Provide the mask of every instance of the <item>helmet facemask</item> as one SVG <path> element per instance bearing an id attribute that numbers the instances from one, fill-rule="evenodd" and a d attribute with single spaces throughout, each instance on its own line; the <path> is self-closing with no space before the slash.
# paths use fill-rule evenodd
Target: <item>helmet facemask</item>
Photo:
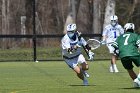
<path id="1" fill-rule="evenodd" d="M 116 26 L 118 22 L 115 20 L 111 20 L 111 24 L 112 26 Z"/>
<path id="2" fill-rule="evenodd" d="M 74 36 L 75 32 L 76 31 L 68 31 L 67 34 L 69 38 L 72 38 Z"/>
<path id="3" fill-rule="evenodd" d="M 115 15 L 114 15 L 110 17 L 111 24 L 112 26 L 116 26 L 118 22 L 118 17 Z"/>

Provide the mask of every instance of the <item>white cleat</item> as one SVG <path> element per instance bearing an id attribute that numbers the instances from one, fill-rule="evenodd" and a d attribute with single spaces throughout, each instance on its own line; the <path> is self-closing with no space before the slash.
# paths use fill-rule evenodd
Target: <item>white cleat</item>
<path id="1" fill-rule="evenodd" d="M 114 71 L 115 73 L 119 72 L 117 68 L 118 67 L 114 67 Z"/>
<path id="2" fill-rule="evenodd" d="M 111 67 L 110 65 L 109 72 L 114 72 L 113 67 L 112 69 L 112 65 Z"/>
<path id="3" fill-rule="evenodd" d="M 116 66 L 110 66 L 109 71 L 109 72 L 113 73 L 112 72 L 118 73 L 119 72 Z"/>
<path id="4" fill-rule="evenodd" d="M 88 80 L 86 79 L 83 80 L 83 85 L 86 86 L 88 86 Z"/>
<path id="5" fill-rule="evenodd" d="M 134 87 L 136 88 L 140 88 L 140 82 L 137 77 L 134 81 Z"/>
<path id="6" fill-rule="evenodd" d="M 83 73 L 85 77 L 89 78 L 90 76 L 85 70 Z"/>

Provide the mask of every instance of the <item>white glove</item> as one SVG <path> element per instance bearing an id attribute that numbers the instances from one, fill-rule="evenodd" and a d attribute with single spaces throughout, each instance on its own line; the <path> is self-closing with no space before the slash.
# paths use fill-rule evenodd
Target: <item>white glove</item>
<path id="1" fill-rule="evenodd" d="M 140 44 L 139 43 L 138 48 L 140 48 Z"/>
<path id="2" fill-rule="evenodd" d="M 93 60 L 94 56 L 94 53 L 90 51 L 89 50 L 88 56 L 89 54 L 89 60 Z"/>
<path id="3" fill-rule="evenodd" d="M 77 31 L 78 38 L 80 35 L 81 37 L 81 32 Z"/>

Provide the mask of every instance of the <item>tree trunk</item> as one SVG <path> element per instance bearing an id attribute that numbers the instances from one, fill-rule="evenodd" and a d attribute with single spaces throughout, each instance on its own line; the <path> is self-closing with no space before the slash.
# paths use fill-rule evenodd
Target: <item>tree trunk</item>
<path id="1" fill-rule="evenodd" d="M 64 24 L 64 29 L 63 33 L 66 34 L 66 26 L 71 23 L 75 23 L 76 21 L 76 14 L 77 16 L 75 5 L 75 0 L 69 0 L 69 10 L 68 15 L 66 19 L 65 26 Z"/>
<path id="2" fill-rule="evenodd" d="M 93 23 L 93 30 L 94 32 L 92 33 L 96 34 L 100 34 L 101 32 L 101 22 L 100 24 L 101 20 L 101 13 L 100 8 L 101 10 L 100 5 L 100 0 L 94 0 L 93 7 L 94 5 L 93 9 L 94 8 L 93 16 L 94 14 Z"/>
<path id="3" fill-rule="evenodd" d="M 33 14 L 33 5 L 32 4 L 33 0 L 26 0 L 25 3 L 26 10 L 25 8 L 26 13 L 26 17 L 27 19 L 25 25 L 26 23 L 26 29 L 28 33 L 26 34 L 33 34 L 32 29 L 33 25 L 32 27 L 32 22 L 33 18 L 32 20 L 33 16 L 32 18 Z"/>
<path id="4" fill-rule="evenodd" d="M 132 16 L 135 9 L 136 5 L 138 1 L 139 0 L 133 0 L 132 3 L 131 10 L 130 8 L 128 16 L 127 19 L 128 17 L 127 21 L 128 23 L 130 19 L 131 20 L 132 17 L 130 16 Z"/>
<path id="5" fill-rule="evenodd" d="M 26 0 L 25 3 L 26 19 L 26 22 L 25 22 L 27 34 L 33 34 L 33 29 L 32 31 L 33 27 L 32 25 L 33 19 L 33 7 L 32 9 L 33 5 L 32 2 L 33 4 L 33 0 Z M 32 47 L 32 41 L 31 38 L 27 44 L 27 47 Z"/>
<path id="6" fill-rule="evenodd" d="M 2 0 L 2 34 L 5 34 L 6 28 L 6 1 L 4 0 Z"/>
<path id="7" fill-rule="evenodd" d="M 110 23 L 110 16 L 114 15 L 115 13 L 115 0 L 108 0 L 107 3 L 105 11 L 105 15 L 103 28 Z"/>
<path id="8" fill-rule="evenodd" d="M 7 28 L 7 23 L 6 25 L 7 20 L 6 9 L 6 0 L 2 0 L 2 34 L 6 34 Z M 5 48 L 6 44 L 6 40 L 4 39 L 2 39 L 2 48 Z"/>

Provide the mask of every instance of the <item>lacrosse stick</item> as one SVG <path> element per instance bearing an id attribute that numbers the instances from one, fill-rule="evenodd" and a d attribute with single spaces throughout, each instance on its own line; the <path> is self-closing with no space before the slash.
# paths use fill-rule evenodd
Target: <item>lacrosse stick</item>
<path id="1" fill-rule="evenodd" d="M 91 50 L 94 50 L 100 47 L 101 46 L 101 42 L 99 40 L 93 39 L 89 39 L 87 42 L 87 43 L 89 46 L 90 48 L 91 46 Z"/>
<path id="2" fill-rule="evenodd" d="M 99 40 L 95 39 L 89 39 L 87 42 L 87 43 L 89 46 L 90 48 L 91 46 L 91 50 L 94 50 L 98 48 L 102 45 L 106 45 L 104 44 L 102 44 Z M 108 44 L 114 43 L 112 42 L 110 43 L 105 43 Z"/>

